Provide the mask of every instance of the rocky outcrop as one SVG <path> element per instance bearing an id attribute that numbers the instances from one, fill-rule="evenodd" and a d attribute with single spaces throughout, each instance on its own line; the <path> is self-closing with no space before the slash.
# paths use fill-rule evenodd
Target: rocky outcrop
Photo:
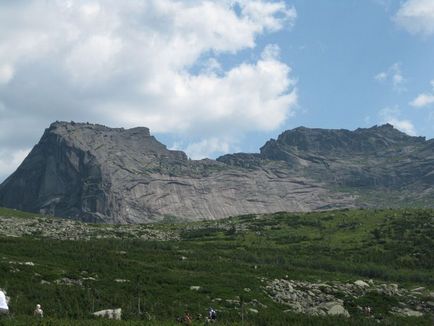
<path id="1" fill-rule="evenodd" d="M 408 186 L 431 191 L 434 183 L 434 140 L 426 141 L 424 137 L 411 137 L 386 124 L 386 125 L 352 131 L 346 130 L 336 130 L 312 129 L 301 127 L 286 131 L 275 140 L 271 138 L 260 150 L 260 154 L 234 154 L 224 156 L 217 160 L 233 165 L 244 167 L 261 166 L 265 160 L 286 162 L 293 175 L 306 176 L 335 187 L 347 187 L 359 190 L 370 188 L 378 189 L 397 190 L 404 186 Z"/>
<path id="2" fill-rule="evenodd" d="M 432 203 L 434 178 L 434 143 L 423 138 L 406 136 L 389 125 L 351 131 L 298 128 L 284 132 L 275 140 L 268 141 L 257 154 L 240 153 L 222 156 L 216 160 L 190 160 L 183 152 L 169 150 L 152 136 L 147 128 L 122 129 L 90 124 L 57 122 L 50 126 L 17 171 L 0 185 L 0 206 L 94 222 L 123 223 L 142 223 L 174 218 L 195 219 L 216 219 L 248 213 L 269 213 L 279 211 L 305 211 L 360 206 L 380 206 L 386 203 L 377 196 L 387 194 L 396 205 L 404 205 L 408 202 Z M 373 198 L 364 198 L 365 193 Z"/>
<path id="3" fill-rule="evenodd" d="M 416 293 L 407 289 L 399 287 L 397 284 L 377 283 L 371 280 L 366 282 L 361 280 L 351 283 L 344 283 L 336 281 L 332 282 L 315 283 L 304 281 L 300 281 L 281 279 L 275 279 L 267 282 L 265 290 L 272 300 L 288 308 L 287 311 L 318 316 L 332 315 L 336 316 L 351 317 L 346 307 L 349 307 L 359 314 L 364 314 L 370 317 L 380 316 L 385 313 L 406 316 L 420 317 L 432 312 L 432 306 L 434 303 L 426 300 L 426 292 Z M 377 301 L 375 296 L 383 296 L 395 299 L 387 301 L 392 303 L 387 307 L 384 306 L 384 300 Z"/>
<path id="4" fill-rule="evenodd" d="M 97 317 L 101 317 L 109 319 L 117 320 L 121 320 L 122 313 L 122 309 L 120 308 L 116 308 L 118 309 L 109 309 L 98 311 L 93 313 L 93 315 Z"/>
<path id="5" fill-rule="evenodd" d="M 76 241 L 102 239 L 135 239 L 157 241 L 180 240 L 180 235 L 178 230 L 164 230 L 153 227 L 153 224 L 134 224 L 114 225 L 108 224 L 100 225 L 96 225 L 65 219 L 45 217 L 20 218 L 0 216 L 0 237 L 21 237 L 44 238 L 60 240 Z M 28 266 L 32 262 L 28 262 Z"/>

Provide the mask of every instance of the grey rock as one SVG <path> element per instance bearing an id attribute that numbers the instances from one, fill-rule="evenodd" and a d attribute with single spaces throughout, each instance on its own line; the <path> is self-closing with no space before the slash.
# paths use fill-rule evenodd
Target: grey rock
<path id="1" fill-rule="evenodd" d="M 238 306 L 240 305 L 240 301 L 237 299 L 226 299 L 225 302 L 230 305 Z"/>
<path id="2" fill-rule="evenodd" d="M 199 291 L 201 288 L 201 286 L 190 286 L 190 290 L 195 291 Z"/>
<path id="3" fill-rule="evenodd" d="M 274 279 L 265 285 L 265 290 L 272 300 L 289 308 L 289 311 L 317 316 L 328 315 L 341 315 L 346 317 L 350 317 L 349 313 L 344 307 L 346 303 L 353 302 L 354 299 L 360 298 L 370 293 L 375 293 L 379 291 L 387 291 L 388 295 L 399 297 L 399 301 L 396 306 L 391 307 L 391 312 L 403 316 L 422 316 L 423 314 L 432 312 L 432 307 L 429 301 L 427 302 L 423 296 L 419 296 L 415 297 L 412 292 L 398 286 L 398 284 L 382 284 L 376 285 L 373 283 L 368 287 L 361 287 L 352 283 L 343 283 L 336 281 L 324 284 L 319 280 L 317 284 L 304 281 L 290 281 L 283 279 Z M 287 290 L 289 285 L 294 289 L 292 293 Z M 374 306 L 370 308 L 375 312 L 378 308 Z M 358 307 L 362 310 L 367 307 Z"/>
<path id="4" fill-rule="evenodd" d="M 59 285 L 74 286 L 81 286 L 83 285 L 81 280 L 72 279 L 68 278 L 65 277 L 65 278 L 58 279 L 54 281 L 54 283 Z"/>
<path id="5" fill-rule="evenodd" d="M 218 219 L 234 215 L 283 211 L 307 211 L 359 206 L 379 206 L 377 198 L 359 203 L 357 192 L 372 193 L 376 191 L 380 194 L 385 190 L 400 197 L 394 203 L 401 205 L 408 199 L 424 200 L 433 204 L 434 160 L 434 140 L 427 141 L 421 137 L 410 137 L 388 125 L 352 131 L 299 128 L 283 132 L 276 140 L 269 140 L 256 155 L 240 153 L 222 156 L 216 160 L 190 160 L 185 153 L 168 149 L 154 138 L 147 128 L 122 129 L 91 124 L 56 122 L 47 129 L 39 142 L 16 171 L 0 185 L 0 206 L 93 222 L 124 223 L 143 223 L 176 218 L 192 220 L 203 219 Z M 347 192 L 337 191 L 336 188 L 346 188 Z"/>
<path id="6" fill-rule="evenodd" d="M 67 240 L 72 238 L 74 241 L 79 240 L 101 239 L 105 238 L 120 239 L 142 239 L 163 241 L 179 239 L 179 234 L 171 231 L 160 231 L 153 229 L 151 224 L 135 224 L 123 225 L 117 226 L 115 230 L 110 224 L 100 225 L 85 224 L 81 222 L 64 219 L 44 217 L 32 218 L 27 218 L 5 217 L 0 216 L 0 236 L 11 236 L 18 237 L 30 235 L 34 237 L 49 238 L 60 240 Z M 118 252 L 118 254 L 128 254 L 125 252 Z M 20 265 L 24 264 L 24 262 L 19 262 Z M 12 262 L 16 265 L 18 262 Z"/>
<path id="7" fill-rule="evenodd" d="M 350 317 L 350 315 L 348 312 L 342 305 L 338 304 L 333 306 L 327 311 L 328 316 L 329 315 L 335 316 L 338 315 L 346 317 Z"/>
<path id="8" fill-rule="evenodd" d="M 308 308 L 306 311 L 307 314 L 314 316 L 326 316 L 327 314 L 326 312 L 320 309 L 316 308 Z"/>
<path id="9" fill-rule="evenodd" d="M 396 314 L 401 316 L 412 317 L 422 317 L 424 314 L 421 312 L 413 310 L 409 308 L 404 308 L 402 309 L 397 309 L 393 312 Z"/>
<path id="10" fill-rule="evenodd" d="M 358 280 L 353 283 L 358 286 L 363 288 L 368 287 L 369 287 L 371 286 L 367 283 L 361 280 Z"/>
<path id="11" fill-rule="evenodd" d="M 107 309 L 98 311 L 93 313 L 94 316 L 101 317 L 109 319 L 117 320 L 121 320 L 122 313 L 122 309 L 120 308 L 116 308 L 118 309 Z"/>
<path id="12" fill-rule="evenodd" d="M 333 308 L 333 307 L 342 305 L 342 302 L 336 301 L 332 301 L 330 302 L 326 302 L 322 304 L 321 303 L 321 307 L 324 307 L 327 311 Z"/>

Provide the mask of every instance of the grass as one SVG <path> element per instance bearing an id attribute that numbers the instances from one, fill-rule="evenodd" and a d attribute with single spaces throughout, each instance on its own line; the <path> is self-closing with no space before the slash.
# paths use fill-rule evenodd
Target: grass
<path id="1" fill-rule="evenodd" d="M 41 217 L 42 215 L 36 213 L 32 213 L 20 211 L 18 210 L 0 207 L 0 216 L 8 216 L 20 218 L 30 218 Z"/>
<path id="2" fill-rule="evenodd" d="M 107 239 L 84 241 L 63 241 L 37 237 L 0 238 L 0 287 L 7 288 L 13 319 L 0 319 L 0 325 L 26 325 L 36 303 L 42 303 L 47 318 L 42 325 L 170 325 L 188 309 L 197 320 L 202 320 L 211 305 L 218 310 L 220 324 L 241 325 L 241 311 L 246 325 L 372 325 L 376 323 L 354 312 L 351 319 L 311 317 L 283 312 L 286 308 L 272 301 L 264 290 L 266 281 L 275 278 L 283 278 L 312 281 L 350 281 L 372 278 L 378 281 L 396 282 L 405 287 L 424 286 L 429 289 L 434 289 L 434 212 L 427 209 L 369 210 L 360 209 L 297 214 L 283 212 L 269 215 L 246 215 L 219 221 L 153 225 L 160 230 L 177 230 L 181 235 L 181 241 L 152 241 Z M 91 314 L 94 310 L 122 307 L 124 322 L 110 322 L 93 320 Z M 431 325 L 431 317 L 413 319 L 397 318 L 386 314 L 383 325 Z M 353 305 L 369 302 L 386 311 L 393 302 L 375 295 L 359 298 Z M 35 215 L 0 208 L 0 216 L 30 217 Z M 254 308 L 254 299 L 268 308 L 258 308 L 259 314 L 249 313 L 249 308 Z M 81 285 L 55 284 L 61 278 L 79 281 Z M 35 266 L 19 264 L 23 262 L 33 262 Z M 229 300 L 244 302 L 242 307 Z M 200 286 L 199 290 L 190 290 L 191 286 Z"/>

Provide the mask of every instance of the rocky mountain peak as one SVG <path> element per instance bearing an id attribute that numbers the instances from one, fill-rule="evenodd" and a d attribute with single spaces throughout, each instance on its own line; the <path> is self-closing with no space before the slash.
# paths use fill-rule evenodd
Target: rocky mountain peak
<path id="1" fill-rule="evenodd" d="M 408 146 L 424 144 L 425 137 L 412 137 L 396 129 L 391 124 L 386 124 L 381 126 L 374 126 L 370 128 L 360 128 L 353 131 L 342 129 L 326 129 L 299 127 L 291 130 L 287 130 L 278 136 L 277 140 L 272 139 L 265 144 L 260 150 L 263 157 L 271 159 L 279 159 L 288 160 L 288 153 L 316 154 L 325 156 L 336 155 L 336 154 L 345 155 L 382 153 Z"/>
<path id="2" fill-rule="evenodd" d="M 353 130 L 332 130 L 301 127 L 286 131 L 263 146 L 258 154 L 239 153 L 226 155 L 214 160 L 189 160 L 184 152 L 170 150 L 151 135 L 148 128 L 141 127 L 129 129 L 108 127 L 90 123 L 55 122 L 46 130 L 41 139 L 14 174 L 0 185 L 0 206 L 45 213 L 89 221 L 100 221 L 116 223 L 140 223 L 176 217 L 191 219 L 211 219 L 251 213 L 268 213 L 278 211 L 300 211 L 332 208 L 353 207 L 358 202 L 355 193 L 366 192 L 394 193 L 402 204 L 403 198 L 433 203 L 434 165 L 434 143 L 421 137 L 411 137 L 388 125 Z M 363 201 L 363 206 L 375 206 L 379 204 L 376 199 Z M 346 189 L 345 193 L 336 189 Z"/>
<path id="3" fill-rule="evenodd" d="M 166 146 L 151 136 L 149 128 L 143 127 L 137 127 L 129 129 L 119 128 L 111 128 L 103 125 L 95 124 L 58 121 L 51 124 L 40 141 L 43 143 L 54 137 L 63 142 L 65 142 L 71 147 L 86 150 L 97 158 L 101 158 L 105 159 L 108 157 L 116 158 L 112 150 L 117 148 L 117 152 L 122 151 L 126 151 L 132 156 L 162 156 L 169 157 L 173 156 L 178 159 L 187 159 L 186 155 L 178 151 L 169 151 Z"/>

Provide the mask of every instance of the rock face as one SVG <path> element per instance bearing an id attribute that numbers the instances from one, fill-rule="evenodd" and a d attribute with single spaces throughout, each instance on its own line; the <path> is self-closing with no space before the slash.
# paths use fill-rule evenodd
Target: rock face
<path id="1" fill-rule="evenodd" d="M 50 126 L 17 171 L 0 185 L 0 206 L 96 222 L 123 223 L 142 223 L 177 217 L 191 220 L 220 218 L 247 213 L 266 213 L 280 211 L 303 211 L 358 206 L 359 191 L 398 194 L 402 205 L 406 199 L 433 202 L 434 166 L 434 142 L 420 137 L 410 137 L 388 125 L 353 131 L 298 128 L 284 132 L 275 140 L 268 141 L 257 154 L 234 154 L 222 156 L 216 160 L 190 160 L 183 152 L 169 150 L 152 136 L 147 128 L 117 129 L 91 124 L 56 122 Z M 364 206 L 381 206 L 375 199 L 365 201 Z"/>
<path id="2" fill-rule="evenodd" d="M 219 159 L 234 165 L 260 165 L 261 159 L 286 161 L 293 175 L 308 175 L 317 180 L 338 186 L 364 188 L 387 188 L 392 190 L 415 183 L 419 186 L 429 188 L 434 185 L 434 140 L 426 141 L 424 137 L 411 137 L 395 129 L 389 124 L 365 129 L 358 129 L 354 131 L 337 130 L 312 129 L 301 127 L 286 131 L 280 135 L 277 140 L 271 139 L 260 149 L 260 153 L 252 157 L 248 157 L 244 154 L 227 155 Z"/>
<path id="3" fill-rule="evenodd" d="M 363 281 L 357 281 L 368 285 L 363 287 L 353 283 L 343 283 L 338 281 L 334 281 L 325 283 L 313 283 L 305 281 L 301 281 L 281 279 L 275 279 L 267 282 L 264 290 L 272 300 L 289 308 L 286 311 L 301 313 L 316 316 L 334 315 L 337 316 L 350 317 L 350 314 L 345 307 L 351 307 L 360 312 L 365 311 L 369 307 L 368 317 L 374 317 L 381 314 L 381 310 L 388 310 L 388 313 L 403 316 L 421 317 L 428 313 L 432 312 L 431 302 L 426 302 L 426 294 L 422 293 L 414 294 L 413 292 L 403 288 L 398 288 L 398 284 L 376 284 L 371 279 L 370 284 Z M 384 305 L 385 300 L 371 300 L 376 297 L 383 297 L 389 299 L 390 304 Z M 383 303 L 383 307 L 378 306 L 379 303 Z"/>

